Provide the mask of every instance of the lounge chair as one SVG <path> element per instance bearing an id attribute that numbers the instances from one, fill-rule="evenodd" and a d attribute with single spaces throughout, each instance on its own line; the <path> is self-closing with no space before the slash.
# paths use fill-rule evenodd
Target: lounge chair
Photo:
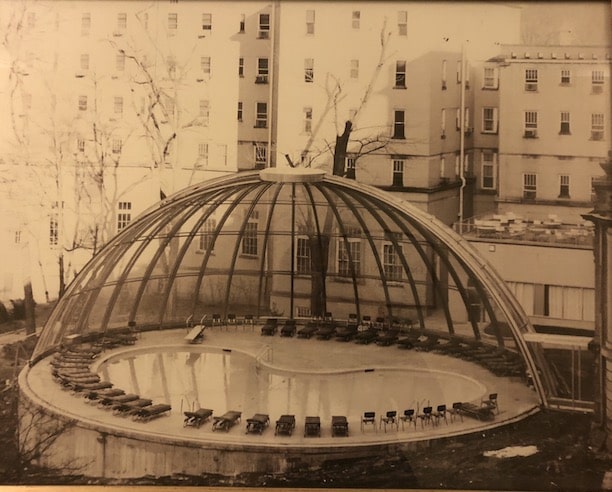
<path id="1" fill-rule="evenodd" d="M 213 409 L 200 408 L 194 411 L 187 411 L 183 412 L 185 417 L 184 419 L 183 426 L 185 427 L 189 426 L 198 428 L 204 423 L 209 420 L 213 413 Z"/>
<path id="2" fill-rule="evenodd" d="M 296 333 L 296 320 L 294 319 L 286 319 L 282 327 L 280 335 L 284 337 L 293 337 Z"/>
<path id="3" fill-rule="evenodd" d="M 132 401 L 139 399 L 139 396 L 135 394 L 123 394 L 123 395 L 104 397 L 100 399 L 98 405 L 101 407 L 111 407 L 117 404 Z"/>
<path id="4" fill-rule="evenodd" d="M 365 426 L 370 425 L 368 424 L 372 425 L 375 430 L 377 430 L 376 423 L 376 413 L 373 411 L 365 411 L 361 420 L 361 430 L 363 431 Z"/>
<path id="5" fill-rule="evenodd" d="M 491 393 L 488 398 L 482 399 L 481 402 L 481 406 L 485 407 L 492 411 L 495 410 L 496 413 L 499 414 L 499 409 L 498 404 L 497 393 Z"/>
<path id="6" fill-rule="evenodd" d="M 384 317 L 376 317 L 374 323 L 374 327 L 375 327 L 380 330 L 384 329 L 386 328 L 385 319 Z"/>
<path id="7" fill-rule="evenodd" d="M 434 425 L 439 425 L 439 424 L 442 419 L 444 420 L 446 424 L 448 424 L 447 415 L 447 409 L 445 404 L 440 404 L 442 405 L 438 405 L 435 412 L 433 412 L 433 416 L 435 419 L 434 423 L 436 424 Z"/>
<path id="8" fill-rule="evenodd" d="M 271 336 L 275 334 L 276 334 L 278 326 L 278 319 L 276 318 L 268 318 L 264 324 L 261 329 L 261 335 L 264 336 Z"/>
<path id="9" fill-rule="evenodd" d="M 352 339 L 357 335 L 358 331 L 358 324 L 348 324 L 347 326 L 338 328 L 335 335 L 337 340 L 348 341 Z"/>
<path id="10" fill-rule="evenodd" d="M 304 437 L 321 437 L 321 430 L 320 417 L 316 416 L 307 416 L 305 418 L 304 433 Z"/>
<path id="11" fill-rule="evenodd" d="M 291 436 L 295 427 L 295 415 L 290 415 L 285 414 L 280 416 L 280 418 L 276 421 L 275 434 L 276 435 L 282 434 Z"/>
<path id="12" fill-rule="evenodd" d="M 348 422 L 346 416 L 332 416 L 332 437 L 348 437 L 349 433 L 348 428 Z"/>
<path id="13" fill-rule="evenodd" d="M 297 331 L 297 336 L 300 338 L 307 338 L 309 339 L 317 332 L 318 328 L 318 324 L 314 321 L 309 321 L 304 327 Z"/>
<path id="14" fill-rule="evenodd" d="M 320 326 L 316 333 L 318 339 L 323 339 L 328 340 L 336 334 L 336 329 L 335 325 L 333 321 L 324 321 L 324 325 Z"/>
<path id="15" fill-rule="evenodd" d="M 112 388 L 113 384 L 106 381 L 94 383 L 83 383 L 85 384 L 76 383 L 72 384 L 71 388 L 74 392 L 91 391 L 100 390 L 110 388 Z"/>
<path id="16" fill-rule="evenodd" d="M 132 415 L 142 408 L 148 406 L 152 406 L 152 400 L 144 398 L 139 398 L 132 401 L 121 403 L 116 404 L 111 407 L 114 415 Z"/>
<path id="17" fill-rule="evenodd" d="M 416 419 L 415 410 L 413 409 L 406 409 L 401 416 L 400 414 L 399 420 L 401 420 L 402 424 L 402 430 L 404 430 L 404 426 L 406 422 L 410 424 L 411 423 L 413 424 L 416 429 Z"/>
<path id="18" fill-rule="evenodd" d="M 385 346 L 389 346 L 398 341 L 399 337 L 398 335 L 398 331 L 394 330 L 386 330 L 378 335 L 375 341 L 377 345 Z"/>
<path id="19" fill-rule="evenodd" d="M 134 415 L 134 420 L 146 422 L 163 415 L 167 415 L 171 410 L 171 406 L 167 404 L 155 404 L 157 405 L 146 406 L 142 408 L 138 409 Z"/>
<path id="20" fill-rule="evenodd" d="M 221 416 L 213 417 L 213 424 L 212 429 L 213 431 L 222 430 L 228 432 L 235 424 L 241 420 L 241 411 L 229 411 Z"/>
<path id="21" fill-rule="evenodd" d="M 254 414 L 252 418 L 247 419 L 246 432 L 247 434 L 251 433 L 262 434 L 266 427 L 268 427 L 270 420 L 268 414 Z"/>
<path id="22" fill-rule="evenodd" d="M 454 402 L 451 408 L 447 410 L 447 411 L 451 418 L 451 424 L 454 420 L 455 416 L 459 416 L 460 419 L 463 423 L 463 417 L 461 411 L 462 402 Z"/>
<path id="23" fill-rule="evenodd" d="M 484 421 L 493 420 L 495 416 L 491 408 L 480 406 L 470 402 L 462 402 L 458 408 L 460 414 L 479 420 Z"/>
<path id="24" fill-rule="evenodd" d="M 374 328 L 370 328 L 357 334 L 354 339 L 356 343 L 363 344 L 368 344 L 374 341 L 378 336 L 378 330 Z"/>
<path id="25" fill-rule="evenodd" d="M 430 406 L 423 408 L 423 412 L 417 416 L 421 421 L 421 423 L 422 429 L 426 423 L 427 424 L 433 423 L 432 416 L 433 418 L 433 408 Z"/>
<path id="26" fill-rule="evenodd" d="M 414 344 L 414 348 L 418 351 L 430 351 L 435 348 L 438 344 L 439 336 L 435 335 L 430 335 L 428 336 L 423 336 L 416 340 Z"/>
<path id="27" fill-rule="evenodd" d="M 380 427 L 384 426 L 385 433 L 387 430 L 387 425 L 391 425 L 396 427 L 396 430 L 398 430 L 398 425 L 399 425 L 397 417 L 397 411 L 387 411 L 385 415 L 386 416 L 381 416 L 380 423 Z"/>
<path id="28" fill-rule="evenodd" d="M 84 398 L 90 401 L 94 401 L 99 400 L 103 398 L 123 395 L 126 393 L 122 390 L 117 388 L 108 388 L 110 389 L 95 390 L 91 390 L 87 392 L 84 396 Z"/>

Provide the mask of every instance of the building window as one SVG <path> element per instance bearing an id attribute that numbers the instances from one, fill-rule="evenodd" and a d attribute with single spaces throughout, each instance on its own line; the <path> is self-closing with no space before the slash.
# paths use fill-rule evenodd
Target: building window
<path id="1" fill-rule="evenodd" d="M 407 11 L 398 11 L 398 35 L 403 36 L 407 36 Z"/>
<path id="2" fill-rule="evenodd" d="M 173 55 L 169 55 L 166 59 L 166 65 L 168 72 L 170 78 L 174 78 L 176 75 L 176 59 Z"/>
<path id="3" fill-rule="evenodd" d="M 483 119 L 482 126 L 482 132 L 485 133 L 494 133 L 494 134 L 498 132 L 498 108 L 484 107 L 482 110 L 482 115 Z"/>
<path id="4" fill-rule="evenodd" d="M 210 105 L 208 100 L 200 100 L 199 103 L 199 116 L 201 120 L 201 124 L 204 126 L 208 126 L 209 124 L 210 110 Z"/>
<path id="5" fill-rule="evenodd" d="M 241 14 L 240 16 L 239 31 L 240 33 L 244 33 L 245 31 L 246 16 L 245 14 Z"/>
<path id="6" fill-rule="evenodd" d="M 131 220 L 131 206 L 132 206 L 131 202 L 118 202 L 117 226 L 117 232 L 121 231 L 130 224 Z"/>
<path id="7" fill-rule="evenodd" d="M 604 72 L 600 70 L 592 71 L 592 93 L 599 94 L 603 92 L 604 76 Z"/>
<path id="8" fill-rule="evenodd" d="M 243 122 L 243 102 L 239 101 L 237 107 L 237 120 L 241 122 L 242 120 Z"/>
<path id="9" fill-rule="evenodd" d="M 117 53 L 115 61 L 116 69 L 118 71 L 124 71 L 125 69 L 125 53 Z"/>
<path id="10" fill-rule="evenodd" d="M 315 32 L 315 11 L 313 10 L 306 10 L 306 34 L 313 35 Z"/>
<path id="11" fill-rule="evenodd" d="M 592 113 L 591 132 L 591 140 L 602 140 L 604 133 L 604 113 Z"/>
<path id="12" fill-rule="evenodd" d="M 394 110 L 394 121 L 393 134 L 392 139 L 405 139 L 405 110 Z"/>
<path id="13" fill-rule="evenodd" d="M 350 77 L 354 79 L 357 79 L 359 75 L 359 60 L 355 59 L 354 59 L 350 61 Z"/>
<path id="14" fill-rule="evenodd" d="M 537 138 L 538 120 L 538 115 L 537 111 L 525 111 L 524 130 L 524 138 Z"/>
<path id="15" fill-rule="evenodd" d="M 207 166 L 208 165 L 209 153 L 209 144 L 205 142 L 200 142 L 198 145 L 198 160 L 199 164 L 203 166 Z"/>
<path id="16" fill-rule="evenodd" d="M 564 85 L 569 85 L 571 82 L 571 73 L 569 69 L 562 69 L 561 72 L 561 84 Z"/>
<path id="17" fill-rule="evenodd" d="M 211 57 L 209 56 L 202 56 L 201 59 L 201 68 L 202 72 L 206 75 L 210 75 L 211 71 Z"/>
<path id="18" fill-rule="evenodd" d="M 15 230 L 14 237 L 14 243 L 16 244 L 20 244 L 21 242 L 21 230 Z"/>
<path id="19" fill-rule="evenodd" d="M 310 58 L 308 58 L 304 60 L 304 78 L 305 82 L 310 83 L 314 82 L 314 59 Z"/>
<path id="20" fill-rule="evenodd" d="M 143 26 L 145 30 L 148 30 L 149 22 L 149 15 L 146 11 L 144 14 L 143 12 L 142 18 Z"/>
<path id="21" fill-rule="evenodd" d="M 89 69 L 89 54 L 81 54 L 80 57 L 80 69 L 84 71 L 90 70 Z"/>
<path id="22" fill-rule="evenodd" d="M 399 187 L 403 187 L 404 167 L 404 160 L 393 159 L 392 186 Z"/>
<path id="23" fill-rule="evenodd" d="M 88 36 L 90 32 L 91 24 L 91 14 L 89 13 L 83 13 L 81 17 L 81 35 L 84 36 Z"/>
<path id="24" fill-rule="evenodd" d="M 204 252 L 210 250 L 212 253 L 214 250 L 214 245 L 215 231 L 217 226 L 215 218 L 209 218 L 201 225 L 198 241 L 198 252 Z"/>
<path id="25" fill-rule="evenodd" d="M 446 109 L 443 108 L 441 111 L 441 128 L 440 126 L 441 132 L 441 138 L 446 138 L 446 130 L 445 132 L 446 126 Z"/>
<path id="26" fill-rule="evenodd" d="M 59 242 L 59 217 L 58 213 L 54 213 L 50 216 L 49 223 L 49 246 L 57 246 Z"/>
<path id="27" fill-rule="evenodd" d="M 80 95 L 78 99 L 78 109 L 81 111 L 86 111 L 87 109 L 87 103 L 88 103 L 86 95 Z"/>
<path id="28" fill-rule="evenodd" d="M 267 163 L 267 146 L 264 144 L 256 144 L 254 147 L 256 168 L 260 169 L 265 167 Z"/>
<path id="29" fill-rule="evenodd" d="M 570 133 L 570 113 L 568 112 L 561 112 L 560 115 L 560 131 L 559 133 L 563 135 L 569 135 Z"/>
<path id="30" fill-rule="evenodd" d="M 127 14 L 125 13 L 118 13 L 117 16 L 117 33 L 121 33 L 125 31 L 127 27 Z"/>
<path id="31" fill-rule="evenodd" d="M 77 148 L 78 152 L 83 153 L 85 152 L 85 145 L 86 147 L 85 140 L 83 139 L 77 139 Z"/>
<path id="32" fill-rule="evenodd" d="M 456 108 L 456 116 L 455 121 L 456 125 L 456 129 L 458 132 L 461 128 L 461 112 L 460 108 Z"/>
<path id="33" fill-rule="evenodd" d="M 312 131 L 312 108 L 310 107 L 305 107 L 303 108 L 304 118 L 304 133 L 310 134 Z"/>
<path id="34" fill-rule="evenodd" d="M 263 39 L 268 39 L 270 30 L 270 14 L 259 14 L 259 21 L 258 38 Z"/>
<path id="35" fill-rule="evenodd" d="M 525 69 L 525 91 L 538 91 L 538 69 Z"/>
<path id="36" fill-rule="evenodd" d="M 536 198 L 537 186 L 537 175 L 530 173 L 524 173 L 523 176 L 523 198 L 525 199 L 532 200 Z"/>
<path id="37" fill-rule="evenodd" d="M 446 75 L 447 71 L 447 60 L 442 60 L 442 69 L 441 76 L 442 86 L 442 90 L 446 90 L 447 88 L 447 79 Z"/>
<path id="38" fill-rule="evenodd" d="M 356 158 L 353 156 L 347 156 L 345 159 L 345 177 L 349 179 L 356 179 Z"/>
<path id="39" fill-rule="evenodd" d="M 114 97 L 114 113 L 117 115 L 121 115 L 123 112 L 123 97 L 119 96 L 115 96 L 117 97 Z"/>
<path id="40" fill-rule="evenodd" d="M 168 13 L 168 28 L 170 31 L 174 31 L 177 29 L 178 19 L 178 14 L 176 13 Z"/>
<path id="41" fill-rule="evenodd" d="M 560 175 L 560 185 L 559 198 L 570 198 L 570 176 L 568 175 Z"/>
<path id="42" fill-rule="evenodd" d="M 211 31 L 212 29 L 212 14 L 210 13 L 203 13 L 202 16 L 202 29 L 205 31 Z"/>
<path id="43" fill-rule="evenodd" d="M 269 66 L 269 62 L 268 58 L 258 58 L 258 63 L 257 74 L 255 82 L 259 84 L 268 84 Z"/>
<path id="44" fill-rule="evenodd" d="M 395 88 L 406 88 L 406 62 L 407 61 L 403 60 L 396 61 L 395 82 Z"/>
<path id="45" fill-rule="evenodd" d="M 255 128 L 267 128 L 267 102 L 256 102 L 256 115 Z"/>
<path id="46" fill-rule="evenodd" d="M 359 229 L 348 227 L 346 229 L 347 238 L 338 238 L 337 243 L 337 271 L 340 276 L 349 277 L 353 275 L 353 270 L 356 276 L 360 276 L 361 254 L 361 241 Z"/>
<path id="47" fill-rule="evenodd" d="M 482 154 L 482 160 L 481 167 L 482 165 L 481 178 L 481 185 L 482 189 L 496 189 L 495 183 L 496 159 L 496 154 L 493 152 L 484 151 Z"/>
<path id="48" fill-rule="evenodd" d="M 239 62 L 238 73 L 239 77 L 244 77 L 244 58 L 240 57 L 242 58 L 239 58 Z"/>
<path id="49" fill-rule="evenodd" d="M 296 243 L 296 273 L 306 275 L 311 273 L 311 254 L 310 243 L 308 237 L 302 236 L 298 236 Z"/>
<path id="50" fill-rule="evenodd" d="M 258 211 L 254 210 L 251 214 L 246 225 L 242 241 L 242 255 L 256 256 L 258 253 L 258 239 L 257 235 L 258 231 Z"/>
<path id="51" fill-rule="evenodd" d="M 359 29 L 360 27 L 360 11 L 353 11 L 352 14 L 352 28 L 355 29 Z"/>
<path id="52" fill-rule="evenodd" d="M 120 154 L 122 149 L 122 140 L 120 139 L 113 139 L 112 142 L 112 153 L 115 154 Z"/>
<path id="53" fill-rule="evenodd" d="M 499 83 L 499 73 L 497 68 L 493 67 L 484 67 L 483 86 L 484 89 L 498 89 Z"/>
<path id="54" fill-rule="evenodd" d="M 462 77 L 461 79 L 462 73 L 462 64 L 461 60 L 458 60 L 456 63 L 456 81 L 459 85 L 461 83 Z"/>
<path id="55" fill-rule="evenodd" d="M 395 233 L 394 237 L 396 244 L 392 244 L 390 234 L 392 233 L 386 233 L 387 239 L 383 245 L 383 268 L 385 277 L 387 281 L 402 281 L 402 274 L 403 270 L 400 258 L 402 251 L 402 246 L 398 243 L 401 239 L 400 234 Z"/>

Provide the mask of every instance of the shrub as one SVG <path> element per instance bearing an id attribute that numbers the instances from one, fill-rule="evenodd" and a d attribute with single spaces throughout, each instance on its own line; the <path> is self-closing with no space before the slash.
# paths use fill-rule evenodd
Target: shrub
<path id="1" fill-rule="evenodd" d="M 24 299 L 17 299 L 15 300 L 11 300 L 12 306 L 13 306 L 12 311 L 12 318 L 15 320 L 21 320 L 25 319 L 25 303 Z"/>
<path id="2" fill-rule="evenodd" d="M 2 302 L 0 302 L 0 324 L 8 322 L 10 319 L 10 315 L 8 311 Z"/>

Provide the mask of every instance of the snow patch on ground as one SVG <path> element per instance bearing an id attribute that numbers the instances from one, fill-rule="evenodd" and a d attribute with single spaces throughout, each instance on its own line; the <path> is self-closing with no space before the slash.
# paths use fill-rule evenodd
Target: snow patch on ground
<path id="1" fill-rule="evenodd" d="M 502 458 L 521 457 L 525 457 L 530 456 L 538 452 L 537 446 L 531 445 L 529 446 L 512 446 L 504 448 L 498 450 L 486 451 L 482 454 L 486 457 Z"/>

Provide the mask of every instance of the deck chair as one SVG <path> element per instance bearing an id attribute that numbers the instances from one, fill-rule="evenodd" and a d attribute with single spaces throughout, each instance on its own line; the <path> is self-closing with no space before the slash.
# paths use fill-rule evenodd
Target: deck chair
<path id="1" fill-rule="evenodd" d="M 104 397 L 99 400 L 98 406 L 103 407 L 111 407 L 117 404 L 132 401 L 139 399 L 139 396 L 135 394 L 125 394 L 117 396 Z"/>
<path id="2" fill-rule="evenodd" d="M 333 314 L 330 312 L 325 312 L 324 314 L 323 321 L 326 322 L 333 322 Z"/>
<path id="3" fill-rule="evenodd" d="M 426 423 L 427 424 L 433 423 L 432 416 L 433 412 L 433 408 L 430 406 L 422 408 L 424 409 L 422 413 L 418 415 L 418 417 L 421 421 L 421 423 L 422 429 Z"/>
<path id="4" fill-rule="evenodd" d="M 243 320 L 243 325 L 245 326 L 250 325 L 252 329 L 254 329 L 255 321 L 254 315 L 250 314 L 245 314 Z"/>
<path id="5" fill-rule="evenodd" d="M 396 431 L 398 428 L 399 423 L 397 417 L 397 411 L 387 411 L 385 415 L 386 416 L 381 416 L 380 423 L 379 427 L 380 426 L 381 428 L 384 424 L 384 430 L 386 433 L 387 429 L 387 425 L 391 425 L 396 427 Z"/>
<path id="6" fill-rule="evenodd" d="M 380 330 L 384 329 L 385 327 L 385 318 L 383 317 L 376 317 L 374 323 L 374 327 Z"/>
<path id="7" fill-rule="evenodd" d="M 460 414 L 479 420 L 483 421 L 494 420 L 494 414 L 491 408 L 485 406 L 481 406 L 470 402 L 462 402 L 460 408 Z"/>
<path id="8" fill-rule="evenodd" d="M 461 410 L 462 403 L 460 402 L 455 402 L 452 404 L 452 408 L 447 411 L 450 415 L 451 419 L 451 424 L 454 420 L 455 416 L 459 416 L 459 417 L 462 423 L 463 421 L 463 416 Z"/>
<path id="9" fill-rule="evenodd" d="M 413 424 L 416 430 L 416 419 L 415 410 L 413 409 L 406 409 L 399 417 L 402 423 L 402 430 L 404 430 L 404 427 L 405 423 Z"/>
<path id="10" fill-rule="evenodd" d="M 152 400 L 144 398 L 138 398 L 138 399 L 131 401 L 114 405 L 111 408 L 114 415 L 132 415 L 138 412 L 141 408 L 152 405 Z"/>
<path id="11" fill-rule="evenodd" d="M 212 316 L 212 326 L 222 326 L 223 324 L 223 322 L 220 314 L 218 313 L 213 313 Z"/>
<path id="12" fill-rule="evenodd" d="M 184 427 L 190 426 L 198 428 L 204 423 L 209 420 L 213 413 L 213 410 L 204 408 L 200 408 L 195 411 L 185 411 L 184 414 L 185 418 L 183 424 Z"/>
<path id="13" fill-rule="evenodd" d="M 254 414 L 251 418 L 247 419 L 246 430 L 247 434 L 251 433 L 262 434 L 266 427 L 268 427 L 270 420 L 268 414 Z"/>
<path id="14" fill-rule="evenodd" d="M 358 324 L 359 321 L 356 313 L 349 313 L 347 321 L 347 324 Z"/>
<path id="15" fill-rule="evenodd" d="M 289 415 L 285 414 L 280 416 L 280 417 L 276 422 L 275 432 L 275 436 L 280 434 L 287 435 L 291 436 L 295 427 L 295 415 Z"/>
<path id="16" fill-rule="evenodd" d="M 320 417 L 318 416 L 306 416 L 305 418 L 304 433 L 304 437 L 321 437 L 321 432 Z"/>
<path id="17" fill-rule="evenodd" d="M 358 324 L 348 324 L 347 326 L 341 327 L 337 329 L 335 335 L 337 340 L 348 341 L 352 339 L 357 335 L 358 331 Z"/>
<path id="18" fill-rule="evenodd" d="M 236 326 L 237 324 L 238 323 L 236 314 L 232 313 L 228 313 L 230 314 L 227 314 L 226 323 L 228 325 L 232 325 Z"/>
<path id="19" fill-rule="evenodd" d="M 378 336 L 378 330 L 372 327 L 364 331 L 358 333 L 355 337 L 355 342 L 361 344 L 368 344 L 376 340 Z"/>
<path id="20" fill-rule="evenodd" d="M 376 431 L 377 430 L 376 423 L 376 413 L 373 411 L 365 411 L 361 420 L 361 430 L 363 431 L 365 426 L 369 424 L 371 424 L 375 430 Z"/>
<path id="21" fill-rule="evenodd" d="M 284 337 L 293 337 L 296 333 L 296 320 L 294 319 L 286 319 L 282 327 L 280 335 Z"/>
<path id="22" fill-rule="evenodd" d="M 93 383 L 77 384 L 73 384 L 71 388 L 74 392 L 91 391 L 106 389 L 114 387 L 112 383 L 105 381 L 100 381 L 102 382 Z"/>
<path id="23" fill-rule="evenodd" d="M 126 393 L 122 390 L 117 388 L 108 388 L 110 389 L 94 390 L 88 391 L 84 396 L 84 398 L 91 402 L 100 400 L 101 398 L 108 397 L 124 395 Z"/>
<path id="24" fill-rule="evenodd" d="M 372 325 L 372 323 L 371 316 L 367 315 L 363 315 L 362 318 L 361 325 L 366 329 L 370 328 Z"/>
<path id="25" fill-rule="evenodd" d="M 157 404 L 155 405 L 147 406 L 137 410 L 133 418 L 136 422 L 137 421 L 147 422 L 155 418 L 157 418 L 163 415 L 168 415 L 171 410 L 171 406 L 167 404 Z"/>
<path id="26" fill-rule="evenodd" d="M 228 431 L 241 420 L 241 411 L 229 411 L 224 414 L 220 416 L 213 417 L 213 424 L 212 429 L 213 431 L 222 430 L 226 432 L 230 432 Z"/>
<path id="27" fill-rule="evenodd" d="M 336 328 L 332 320 L 328 322 L 324 322 L 323 326 L 319 327 L 316 333 L 318 339 L 328 340 L 334 336 L 336 332 Z"/>
<path id="28" fill-rule="evenodd" d="M 304 327 L 297 331 L 297 336 L 300 338 L 307 338 L 309 339 L 317 332 L 318 328 L 318 324 L 314 321 L 308 321 L 306 325 Z"/>
<path id="29" fill-rule="evenodd" d="M 434 423 L 436 424 L 434 425 L 439 425 L 439 424 L 442 419 L 444 420 L 446 424 L 448 424 L 447 415 L 447 409 L 445 404 L 440 404 L 442 405 L 438 405 L 435 412 L 433 412 L 433 416 L 435 419 Z"/>
<path id="30" fill-rule="evenodd" d="M 332 437 L 336 437 L 340 436 L 344 437 L 348 437 L 349 433 L 348 428 L 348 422 L 346 416 L 332 416 Z"/>
<path id="31" fill-rule="evenodd" d="M 397 330 L 386 330 L 378 335 L 375 341 L 377 345 L 385 346 L 389 346 L 398 341 L 399 338 Z"/>
<path id="32" fill-rule="evenodd" d="M 265 322 L 261 329 L 261 335 L 264 336 L 270 336 L 274 335 L 277 331 L 278 325 L 278 319 L 276 318 L 268 318 Z"/>
<path id="33" fill-rule="evenodd" d="M 491 410 L 495 410 L 496 413 L 499 414 L 499 409 L 498 404 L 497 393 L 491 393 L 488 398 L 482 399 L 481 402 L 481 406 L 485 407 Z"/>

